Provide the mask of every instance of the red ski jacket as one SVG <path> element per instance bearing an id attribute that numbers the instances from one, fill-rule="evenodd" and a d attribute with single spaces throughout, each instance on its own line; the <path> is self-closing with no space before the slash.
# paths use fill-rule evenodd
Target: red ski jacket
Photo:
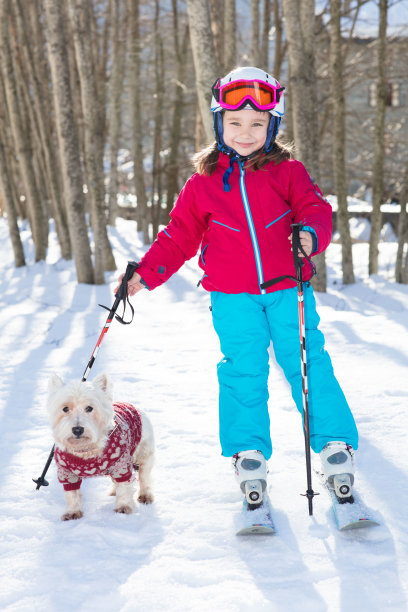
<path id="1" fill-rule="evenodd" d="M 324 251 L 330 243 L 332 228 L 332 209 L 301 163 L 295 160 L 286 160 L 277 164 L 269 163 L 257 171 L 247 169 L 244 162 L 236 162 L 229 180 L 230 192 L 224 192 L 222 176 L 229 165 L 229 157 L 221 153 L 216 169 L 211 176 L 195 174 L 186 182 L 171 213 L 171 221 L 160 234 L 142 259 L 138 271 L 150 290 L 160 285 L 179 269 L 184 262 L 194 256 L 201 245 L 199 264 L 203 271 L 202 284 L 206 290 L 233 293 L 247 292 L 253 294 L 267 293 L 295 286 L 296 282 L 290 279 L 283 280 L 265 290 L 260 287 L 266 281 L 286 275 L 296 276 L 289 237 L 292 223 L 302 223 L 315 233 L 318 244 L 316 254 Z M 306 261 L 303 270 L 303 280 L 311 278 L 311 265 Z"/>

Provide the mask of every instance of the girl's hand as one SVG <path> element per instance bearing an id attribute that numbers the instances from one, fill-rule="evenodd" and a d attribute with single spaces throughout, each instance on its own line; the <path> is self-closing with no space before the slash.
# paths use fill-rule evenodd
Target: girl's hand
<path id="1" fill-rule="evenodd" d="M 128 295 L 131 296 L 135 295 L 139 291 L 146 287 L 141 282 L 141 276 L 135 271 L 133 275 L 128 282 Z M 117 293 L 120 287 L 124 274 L 121 274 L 118 279 L 118 284 L 114 291 L 115 295 Z"/>
<path id="2" fill-rule="evenodd" d="M 310 256 L 312 251 L 313 245 L 313 239 L 311 233 L 307 231 L 301 231 L 299 232 L 300 242 L 301 244 L 303 249 L 307 255 L 308 256 Z M 299 249 L 298 254 L 299 257 L 305 257 Z M 292 246 L 292 234 L 291 234 L 288 239 L 290 240 Z"/>

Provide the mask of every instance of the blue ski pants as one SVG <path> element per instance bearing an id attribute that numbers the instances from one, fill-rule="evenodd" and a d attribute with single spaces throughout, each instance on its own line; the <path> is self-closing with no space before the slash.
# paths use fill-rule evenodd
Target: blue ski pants
<path id="1" fill-rule="evenodd" d="M 219 337 L 223 359 L 218 363 L 220 440 L 223 456 L 230 456 L 242 450 L 254 449 L 260 450 L 268 460 L 272 453 L 268 404 L 269 345 L 272 341 L 275 357 L 291 387 L 292 396 L 299 411 L 303 415 L 303 407 L 297 287 L 262 295 L 211 292 L 212 314 L 214 327 Z M 319 321 L 312 287 L 304 284 L 304 295 L 310 433 L 311 447 L 316 453 L 320 452 L 327 442 L 334 440 L 344 441 L 356 450 L 358 445 L 358 432 L 351 411 L 334 373 L 330 357 L 324 347 L 324 335 L 318 328 Z"/>

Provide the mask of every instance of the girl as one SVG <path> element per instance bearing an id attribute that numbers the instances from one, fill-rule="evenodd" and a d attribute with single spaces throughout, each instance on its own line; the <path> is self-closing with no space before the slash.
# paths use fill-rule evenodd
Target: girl
<path id="1" fill-rule="evenodd" d="M 129 296 L 145 287 L 152 290 L 164 282 L 201 248 L 199 264 L 203 271 L 201 284 L 211 295 L 213 324 L 220 340 L 223 358 L 218 365 L 220 441 L 223 455 L 232 457 L 238 482 L 253 507 L 254 496 L 249 497 L 253 481 L 257 481 L 259 505 L 266 486 L 267 461 L 272 453 L 268 407 L 269 346 L 272 341 L 276 359 L 291 386 L 292 395 L 298 409 L 302 414 L 302 388 L 300 363 L 297 294 L 295 272 L 291 247 L 291 223 L 301 223 L 300 242 L 306 256 L 324 251 L 330 243 L 332 209 L 301 163 L 291 158 L 289 149 L 275 141 L 284 111 L 284 90 L 274 78 L 256 67 L 238 68 L 215 82 L 211 106 L 216 142 L 196 155 L 194 161 L 196 171 L 182 189 L 171 215 L 171 220 L 142 259 L 128 286 Z M 304 293 L 308 367 L 311 448 L 321 455 L 324 474 L 339 497 L 350 497 L 354 477 L 353 450 L 357 448 L 358 438 L 355 422 L 342 391 L 334 375 L 329 355 L 325 350 L 312 288 L 307 282 Z M 312 264 L 307 257 L 303 267 L 303 281 L 311 280 Z M 278 281 L 266 289 L 263 284 L 272 278 Z"/>

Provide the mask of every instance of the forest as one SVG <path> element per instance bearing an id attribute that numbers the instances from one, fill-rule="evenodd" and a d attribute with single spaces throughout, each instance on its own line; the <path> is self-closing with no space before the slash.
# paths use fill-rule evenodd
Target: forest
<path id="1" fill-rule="evenodd" d="M 16 268 L 27 264 L 20 235 L 22 227 L 29 227 L 37 261 L 46 259 L 50 223 L 54 222 L 62 258 L 74 260 L 78 283 L 104 284 L 104 272 L 116 269 L 108 229 L 119 215 L 133 220 L 145 244 L 151 243 L 169 216 L 180 189 L 192 173 L 191 156 L 214 140 L 210 109 L 211 86 L 216 79 L 238 65 L 255 65 L 268 71 L 285 85 L 287 104 L 279 138 L 294 145 L 294 157 L 301 160 L 325 194 L 335 194 L 337 201 L 335 222 L 341 240 L 343 284 L 355 283 L 348 197 L 352 194 L 371 201 L 368 274 L 378 273 L 378 245 L 383 224 L 382 204 L 392 202 L 397 215 L 395 281 L 408 284 L 407 226 L 408 172 L 407 122 L 408 84 L 408 27 L 401 12 L 400 28 L 390 27 L 389 16 L 403 10 L 399 0 L 135 0 L 0 0 L 0 212 L 7 220 Z M 319 254 L 316 260 L 319 271 L 315 287 L 319 292 L 326 289 L 325 257 Z"/>

